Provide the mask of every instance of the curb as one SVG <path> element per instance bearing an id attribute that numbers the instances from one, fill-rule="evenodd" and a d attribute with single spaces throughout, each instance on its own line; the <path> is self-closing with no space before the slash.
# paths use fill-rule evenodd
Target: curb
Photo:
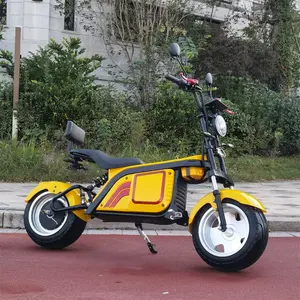
<path id="1" fill-rule="evenodd" d="M 107 230 L 103 230 L 85 229 L 82 234 L 85 235 L 96 235 L 100 236 L 111 235 L 136 236 L 140 236 L 137 230 L 123 230 L 117 229 Z M 188 231 L 180 230 L 145 230 L 145 233 L 149 236 L 164 236 L 185 237 L 191 237 L 191 235 Z M 300 238 L 300 232 L 273 232 L 268 233 L 270 238 L 284 238 L 282 237 Z M 3 228 L 5 229 L 0 228 L 0 234 L 26 234 L 26 229 L 13 229 Z"/>
<path id="2" fill-rule="evenodd" d="M 270 231 L 291 232 L 300 232 L 300 217 L 289 217 L 267 216 Z M 0 228 L 24 229 L 24 224 L 23 219 L 24 211 L 18 210 L 0 210 Z M 88 222 L 86 229 L 110 229 L 131 230 L 136 229 L 133 223 L 107 223 L 100 220 L 95 219 Z M 176 224 L 170 225 L 165 225 L 143 224 L 144 229 L 151 230 L 170 230 L 168 231 L 177 230 L 187 230 L 187 227 L 181 226 Z"/>

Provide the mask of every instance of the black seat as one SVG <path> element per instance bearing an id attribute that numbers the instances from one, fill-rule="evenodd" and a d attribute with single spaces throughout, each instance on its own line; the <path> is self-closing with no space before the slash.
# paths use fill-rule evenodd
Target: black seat
<path id="1" fill-rule="evenodd" d="M 119 158 L 111 157 L 106 154 L 103 152 L 98 150 L 80 149 L 74 149 L 70 151 L 71 154 L 84 160 L 90 161 L 96 163 L 100 168 L 108 170 L 109 169 L 125 167 L 127 166 L 143 164 L 143 163 L 140 159 L 136 158 Z"/>
<path id="2" fill-rule="evenodd" d="M 78 158 L 96 163 L 100 168 L 108 170 L 109 169 L 125 167 L 127 166 L 143 164 L 141 160 L 137 158 L 115 158 L 109 156 L 103 152 L 98 150 L 82 149 L 73 149 L 73 144 L 80 145 L 84 144 L 85 136 L 85 131 L 81 128 L 71 121 L 68 121 L 66 130 L 65 135 L 69 142 L 69 150 L 70 154 L 77 158 Z"/>

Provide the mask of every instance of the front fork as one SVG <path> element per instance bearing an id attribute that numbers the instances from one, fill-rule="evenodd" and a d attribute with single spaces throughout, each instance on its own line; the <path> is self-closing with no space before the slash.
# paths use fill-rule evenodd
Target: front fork
<path id="1" fill-rule="evenodd" d="M 219 212 L 220 222 L 220 228 L 222 232 L 225 232 L 227 228 L 227 226 L 224 212 L 220 196 L 220 190 L 219 190 L 215 174 L 210 177 L 212 183 L 213 189 L 213 194 L 215 198 L 215 202 L 217 206 L 218 214 Z"/>
<path id="2" fill-rule="evenodd" d="M 225 232 L 227 228 L 227 226 L 223 208 L 220 195 L 220 191 L 217 183 L 216 174 L 215 176 L 216 164 L 215 159 L 210 139 L 211 138 L 205 137 L 205 141 L 206 145 L 208 158 L 211 165 L 210 178 L 212 185 L 213 190 L 213 194 L 215 198 L 214 202 L 216 203 L 219 216 L 220 220 L 220 231 Z M 206 122 L 202 119 L 201 118 L 201 123 L 204 122 L 202 123 Z M 205 124 L 202 124 L 202 126 L 205 126 Z"/>
<path id="3" fill-rule="evenodd" d="M 210 179 L 212 184 L 213 190 L 213 194 L 215 198 L 214 202 L 216 203 L 219 216 L 220 220 L 220 229 L 223 233 L 224 232 L 226 231 L 227 227 L 225 216 L 221 200 L 219 187 L 218 186 L 216 177 L 215 172 L 216 168 L 216 164 L 212 146 L 211 141 L 209 136 L 205 136 L 204 139 L 207 151 L 207 153 L 208 159 L 211 165 Z M 207 123 L 208 123 L 206 110 L 205 105 L 202 105 L 204 99 L 200 99 L 198 93 L 195 93 L 195 98 L 199 108 L 200 114 L 200 121 L 203 133 L 207 133 Z M 225 167 L 224 162 L 222 162 L 223 164 L 224 169 Z M 205 114 L 203 112 L 204 110 Z"/>

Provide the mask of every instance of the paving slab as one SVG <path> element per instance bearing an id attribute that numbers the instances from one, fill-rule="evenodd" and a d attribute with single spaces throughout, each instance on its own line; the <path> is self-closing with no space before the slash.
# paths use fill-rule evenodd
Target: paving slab
<path id="1" fill-rule="evenodd" d="M 267 210 L 266 216 L 272 231 L 287 231 L 300 232 L 300 180 L 293 181 L 280 181 L 248 183 L 236 183 L 235 188 L 251 194 L 259 199 L 263 203 Z M 23 212 L 26 204 L 24 200 L 27 195 L 38 183 L 0 183 L 0 227 L 7 228 L 24 228 L 23 219 Z M 188 185 L 187 210 L 189 213 L 199 199 L 211 192 L 211 185 L 208 183 L 200 185 Z M 105 223 L 99 220 L 93 219 L 87 225 L 87 229 L 108 229 L 131 230 L 135 230 L 134 224 L 130 223 Z M 149 224 L 144 224 L 145 230 L 157 230 L 161 229 L 168 230 L 186 230 L 186 228 L 175 224 L 165 226 Z"/>

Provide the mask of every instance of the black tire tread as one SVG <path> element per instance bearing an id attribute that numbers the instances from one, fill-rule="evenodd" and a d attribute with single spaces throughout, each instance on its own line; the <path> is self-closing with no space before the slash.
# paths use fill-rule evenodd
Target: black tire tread
<path id="1" fill-rule="evenodd" d="M 75 215 L 71 212 L 69 212 L 68 218 L 66 223 L 62 229 L 58 232 L 51 236 L 44 237 L 39 235 L 32 230 L 27 217 L 31 204 L 32 206 L 33 200 L 26 205 L 24 216 L 24 223 L 26 231 L 29 236 L 35 243 L 44 248 L 51 249 L 62 249 L 72 244 L 80 237 L 86 226 L 86 222 Z"/>
<path id="2" fill-rule="evenodd" d="M 268 224 L 264 214 L 259 210 L 253 207 L 242 205 L 238 203 L 234 201 L 227 201 L 228 203 L 232 203 L 240 207 L 243 206 L 243 210 L 253 214 L 253 220 L 248 220 L 252 223 L 255 218 L 256 223 L 254 236 L 250 239 L 250 243 L 246 242 L 247 246 L 247 250 L 242 253 L 242 255 L 236 255 L 243 250 L 241 250 L 236 254 L 225 258 L 221 257 L 212 259 L 212 255 L 205 250 L 201 245 L 198 236 L 198 229 L 201 218 L 206 211 L 210 206 L 207 207 L 200 211 L 196 217 L 196 220 L 194 221 L 192 233 L 193 241 L 196 250 L 199 255 L 206 263 L 215 268 L 223 271 L 230 272 L 238 271 L 246 268 L 250 266 L 256 262 L 260 258 L 264 251 L 267 245 L 268 241 L 269 232 L 268 228 Z"/>

